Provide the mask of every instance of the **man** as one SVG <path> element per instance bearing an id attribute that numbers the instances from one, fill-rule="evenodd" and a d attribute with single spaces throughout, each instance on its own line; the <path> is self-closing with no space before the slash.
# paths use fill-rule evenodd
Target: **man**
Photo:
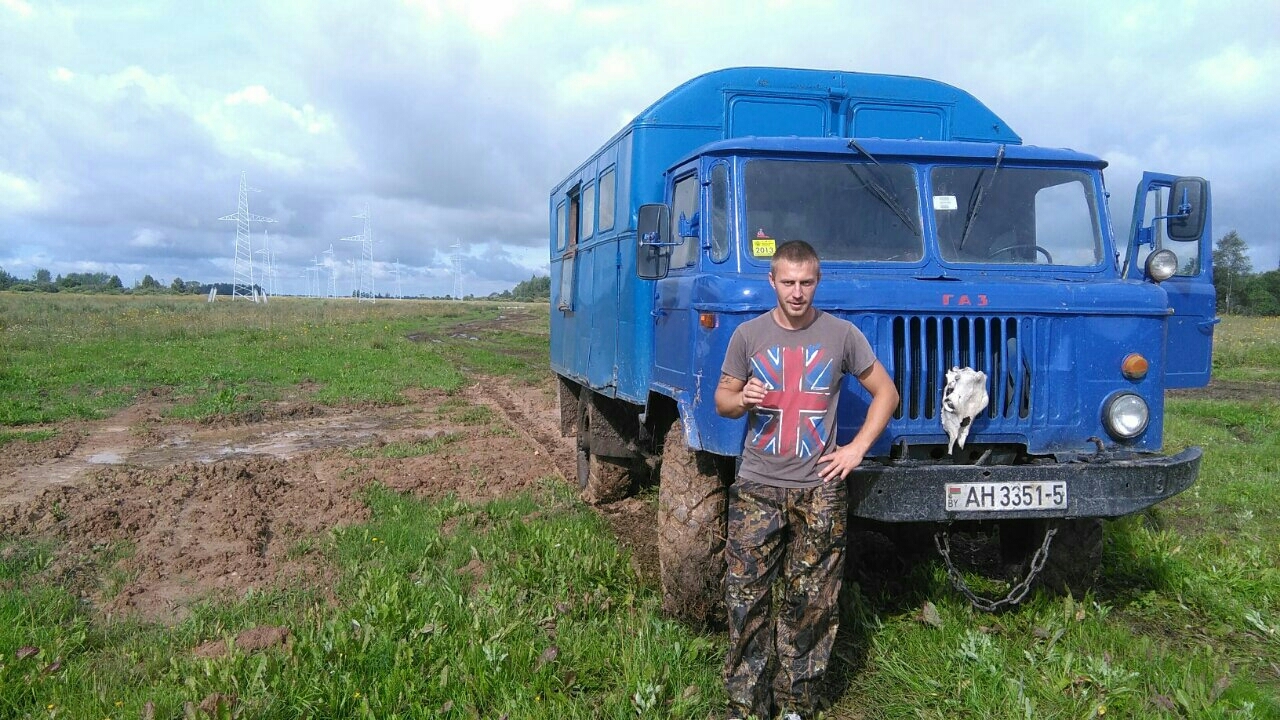
<path id="1" fill-rule="evenodd" d="M 739 326 L 730 340 L 715 398 L 718 414 L 732 419 L 750 415 L 738 478 L 729 490 L 726 600 L 729 610 L 730 647 L 724 664 L 731 718 L 774 719 L 776 711 L 789 720 L 814 712 L 815 689 L 827 667 L 838 625 L 838 598 L 842 580 L 848 500 L 845 476 L 857 467 L 896 409 L 900 397 L 884 367 L 877 361 L 866 338 L 852 324 L 816 309 L 812 303 L 820 277 L 819 256 L 808 243 L 792 240 L 777 247 L 768 276 L 777 296 L 776 308 Z M 848 445 L 837 447 L 835 440 L 837 396 L 845 373 L 854 375 L 873 397 L 862 427 Z M 774 618 L 772 588 L 781 573 L 781 598 Z"/>

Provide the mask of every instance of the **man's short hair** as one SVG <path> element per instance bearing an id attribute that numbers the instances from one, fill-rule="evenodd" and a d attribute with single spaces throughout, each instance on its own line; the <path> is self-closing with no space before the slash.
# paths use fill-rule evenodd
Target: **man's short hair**
<path id="1" fill-rule="evenodd" d="M 775 270 L 779 261 L 785 261 L 798 264 L 811 262 L 820 267 L 820 259 L 815 249 L 808 242 L 801 240 L 790 240 L 783 243 L 776 248 L 771 260 L 770 269 L 771 273 Z"/>

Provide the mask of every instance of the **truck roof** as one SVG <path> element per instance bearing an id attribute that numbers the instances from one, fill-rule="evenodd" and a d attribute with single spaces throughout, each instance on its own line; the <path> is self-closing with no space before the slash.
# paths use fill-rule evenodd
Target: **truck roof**
<path id="1" fill-rule="evenodd" d="M 1021 139 L 1004 121 L 970 93 L 940 81 L 916 77 L 844 71 L 765 67 L 733 67 L 705 73 L 677 86 L 636 116 L 627 127 L 699 127 L 720 129 L 722 138 L 750 135 L 785 135 L 916 138 L 1021 144 Z M 792 131 L 759 132 L 759 125 L 794 126 Z"/>
<path id="2" fill-rule="evenodd" d="M 766 137 L 742 137 L 712 142 L 694 150 L 675 164 L 681 164 L 698 155 L 770 155 L 780 153 L 795 155 L 849 156 L 853 159 L 864 156 L 845 138 Z M 995 161 L 1001 145 L 988 142 L 975 142 L 857 138 L 857 145 L 878 160 L 890 159 L 983 160 Z M 1104 169 L 1108 162 L 1096 156 L 1068 149 L 1021 145 L 1005 145 L 1004 162 L 1045 162 L 1057 165 L 1078 165 Z"/>

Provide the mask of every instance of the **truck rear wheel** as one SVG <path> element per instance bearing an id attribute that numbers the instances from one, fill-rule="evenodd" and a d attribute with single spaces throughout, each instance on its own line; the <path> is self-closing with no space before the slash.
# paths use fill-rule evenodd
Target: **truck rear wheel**
<path id="1" fill-rule="evenodd" d="M 694 623 L 702 624 L 724 615 L 723 588 L 725 574 L 726 486 L 714 455 L 688 449 L 682 423 L 677 419 L 666 434 L 663 446 L 658 505 L 658 551 L 664 610 L 667 614 Z"/>
<path id="2" fill-rule="evenodd" d="M 601 455 L 593 452 L 594 430 L 593 426 L 599 417 L 599 412 L 588 399 L 578 405 L 576 470 L 580 496 L 587 503 L 597 505 L 616 501 L 625 498 L 631 486 L 631 470 L 634 463 L 632 458 Z"/>
<path id="3" fill-rule="evenodd" d="M 625 498 L 631 485 L 631 467 L 633 461 L 629 458 L 617 458 L 593 455 L 588 448 L 579 448 L 577 465 L 578 481 L 581 499 L 590 504 L 597 505 L 616 501 Z"/>

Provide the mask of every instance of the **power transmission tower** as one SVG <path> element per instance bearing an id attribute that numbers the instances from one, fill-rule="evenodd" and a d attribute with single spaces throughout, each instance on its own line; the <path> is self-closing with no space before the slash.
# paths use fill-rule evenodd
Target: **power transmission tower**
<path id="1" fill-rule="evenodd" d="M 452 265 L 454 285 L 453 286 L 453 295 L 456 300 L 463 300 L 462 269 L 462 254 L 460 241 L 449 247 L 454 250 L 452 257 Z"/>
<path id="2" fill-rule="evenodd" d="M 247 186 L 246 174 L 242 171 L 239 187 L 237 212 L 218 219 L 236 221 L 236 239 L 233 269 L 232 298 L 243 297 L 256 301 L 256 294 L 253 289 L 254 282 L 252 249 L 248 222 L 274 223 L 274 219 L 249 213 L 248 193 L 258 191 Z"/>
<path id="3" fill-rule="evenodd" d="M 329 297 L 336 297 L 336 292 L 337 264 L 334 255 L 332 244 L 331 243 L 328 249 L 320 254 L 328 256 L 324 262 L 328 275 L 329 280 L 327 293 Z"/>
<path id="4" fill-rule="evenodd" d="M 358 277 L 355 293 L 359 301 L 375 302 L 375 295 L 373 271 L 373 246 L 374 240 L 371 227 L 371 218 L 368 203 L 366 203 L 363 213 L 353 217 L 364 220 L 364 231 L 359 235 L 341 238 L 342 241 L 361 242 L 361 257 L 356 269 Z"/>
<path id="5" fill-rule="evenodd" d="M 263 289 L 267 296 L 273 296 L 277 294 L 275 279 L 274 256 L 269 247 L 269 233 L 264 229 L 263 234 L 263 248 L 256 251 L 252 254 L 262 256 L 263 260 L 260 264 L 261 270 L 259 284 Z"/>

